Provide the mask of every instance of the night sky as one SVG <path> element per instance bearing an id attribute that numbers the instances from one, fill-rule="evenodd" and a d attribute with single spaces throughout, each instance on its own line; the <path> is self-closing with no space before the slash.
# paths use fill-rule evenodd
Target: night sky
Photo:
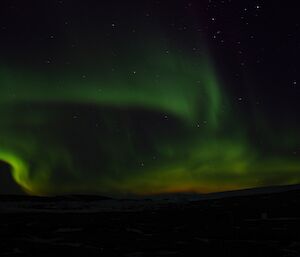
<path id="1" fill-rule="evenodd" d="M 49 0 L 39 1 L 3 0 L 0 6 L 0 193 L 15 193 L 24 192 L 37 195 L 46 195 L 84 193 L 119 196 L 190 192 L 204 193 L 265 186 L 300 183 L 300 99 L 300 55 L 300 21 L 297 1 L 198 0 L 190 1 L 133 1 Z"/>

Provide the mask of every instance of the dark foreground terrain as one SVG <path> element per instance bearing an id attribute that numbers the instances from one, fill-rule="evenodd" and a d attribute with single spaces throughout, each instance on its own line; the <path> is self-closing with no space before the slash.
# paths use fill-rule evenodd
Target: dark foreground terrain
<path id="1" fill-rule="evenodd" d="M 0 256 L 129 256 L 133 257 L 144 256 L 154 257 L 159 256 L 211 256 L 215 257 L 232 256 L 274 257 L 279 256 L 291 257 L 300 256 L 300 188 L 295 186 L 269 190 L 243 191 L 236 193 L 218 194 L 186 200 L 179 199 L 167 200 L 115 200 L 107 198 L 83 196 L 71 196 L 47 198 L 16 196 L 0 196 Z"/>

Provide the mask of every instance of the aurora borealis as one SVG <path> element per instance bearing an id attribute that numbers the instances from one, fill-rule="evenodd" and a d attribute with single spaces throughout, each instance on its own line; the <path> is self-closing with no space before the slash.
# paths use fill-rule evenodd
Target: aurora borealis
<path id="1" fill-rule="evenodd" d="M 220 56 L 208 36 L 213 27 L 197 31 L 208 26 L 202 15 L 183 9 L 177 4 L 166 14 L 167 3 L 159 8 L 156 1 L 150 1 L 145 4 L 135 2 L 136 9 L 118 2 L 105 5 L 94 2 L 75 3 L 68 1 L 54 3 L 26 5 L 15 4 L 11 11 L 25 8 L 25 12 L 15 22 L 9 12 L 5 15 L 8 31 L 3 32 L 2 49 L 7 49 L 0 60 L 0 160 L 9 165 L 14 180 L 25 192 L 40 195 L 74 193 L 96 193 L 110 195 L 144 195 L 166 193 L 189 192 L 203 193 L 271 185 L 300 183 L 300 160 L 297 152 L 300 146 L 299 123 L 294 98 L 300 90 L 283 93 L 288 99 L 282 103 L 286 104 L 278 112 L 279 86 L 273 86 L 272 93 L 275 99 L 263 101 L 268 87 L 257 68 L 249 66 L 243 73 L 244 80 L 233 81 L 232 75 L 240 69 L 224 52 L 222 56 L 225 61 L 219 62 Z M 211 14 L 206 8 L 209 0 L 200 4 L 188 2 L 207 15 L 207 20 L 211 21 Z M 283 70 L 281 78 L 273 80 L 280 84 L 287 75 Z M 258 82 L 247 91 L 243 85 Z M 277 118 L 284 117 L 284 126 L 278 123 Z M 183 35 L 185 21 L 190 29 Z M 225 45 L 229 54 L 235 49 Z M 293 78 L 291 84 L 295 87 L 297 78 Z"/>

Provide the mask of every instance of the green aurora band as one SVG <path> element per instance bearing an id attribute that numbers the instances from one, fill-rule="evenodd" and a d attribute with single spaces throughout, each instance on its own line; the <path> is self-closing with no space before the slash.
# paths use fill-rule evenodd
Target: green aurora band
<path id="1" fill-rule="evenodd" d="M 111 195 L 141 195 L 180 192 L 212 192 L 278 184 L 291 184 L 300 182 L 300 161 L 293 157 L 276 153 L 264 154 L 254 146 L 247 137 L 247 129 L 231 105 L 226 95 L 208 54 L 204 55 L 200 60 L 187 55 L 171 53 L 161 56 L 153 51 L 140 58 L 135 72 L 126 63 L 111 73 L 100 72 L 96 69 L 85 77 L 73 70 L 62 73 L 57 70 L 48 72 L 31 69 L 19 71 L 4 65 L 0 68 L 0 160 L 10 165 L 13 178 L 27 193 L 41 195 L 72 193 L 95 193 Z"/>

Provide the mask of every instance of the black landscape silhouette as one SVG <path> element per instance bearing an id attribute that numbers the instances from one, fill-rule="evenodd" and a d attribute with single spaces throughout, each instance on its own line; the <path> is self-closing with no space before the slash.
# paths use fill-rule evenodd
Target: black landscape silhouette
<path id="1" fill-rule="evenodd" d="M 4 195 L 0 197 L 0 213 L 1 217 L 0 228 L 0 252 L 1 256 L 112 256 L 254 256 L 273 256 L 299 256 L 300 252 L 300 185 L 254 189 L 205 195 L 177 195 L 167 198 L 163 196 L 146 199 L 115 199 L 97 196 L 77 195 L 50 197 L 40 197 Z"/>

